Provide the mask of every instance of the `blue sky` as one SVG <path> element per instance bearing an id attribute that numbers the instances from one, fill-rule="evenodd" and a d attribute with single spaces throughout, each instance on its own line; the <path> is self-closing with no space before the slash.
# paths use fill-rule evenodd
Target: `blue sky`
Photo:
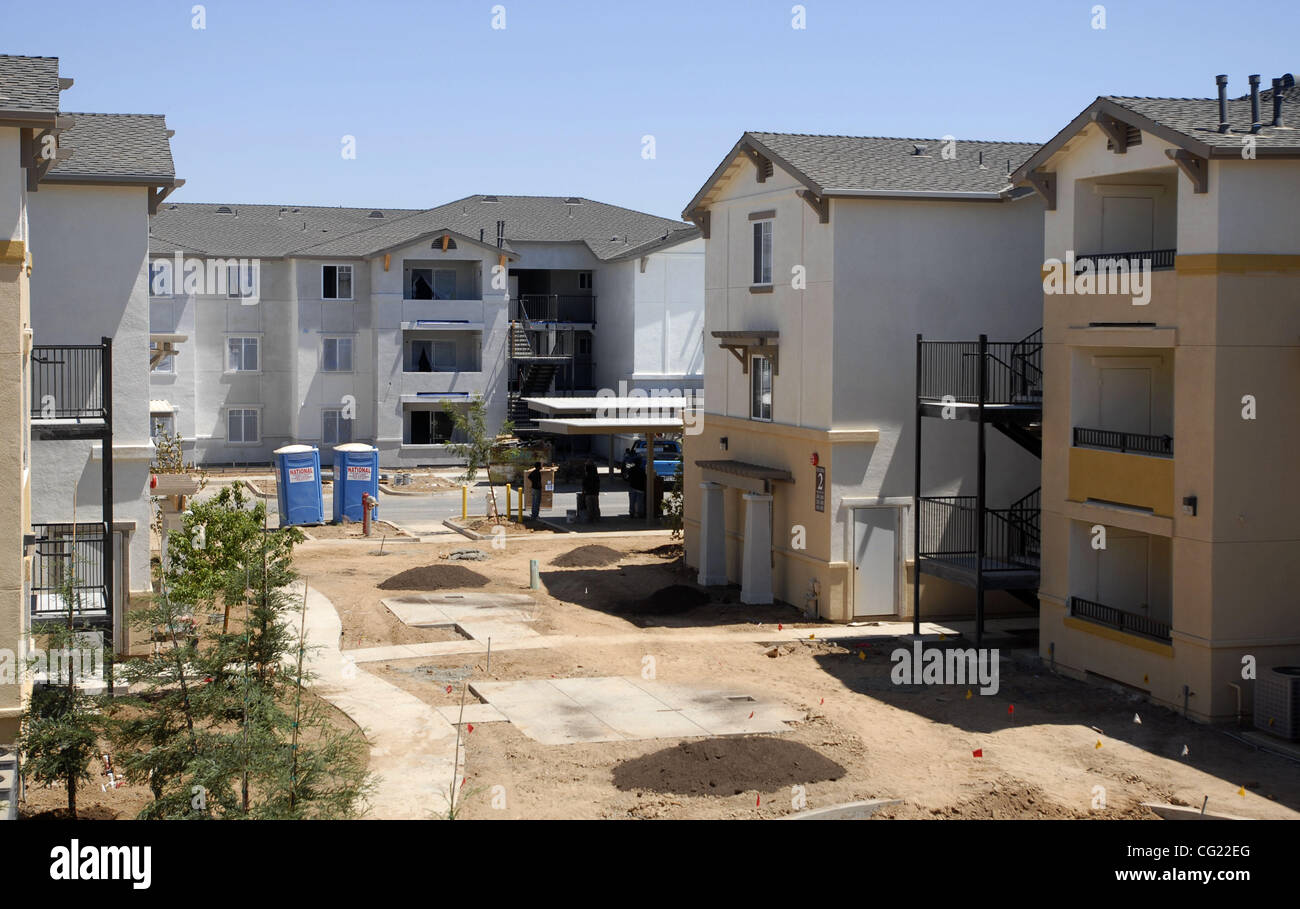
<path id="1" fill-rule="evenodd" d="M 424 0 L 420 2 L 206 2 L 204 30 L 192 28 L 192 2 L 66 3 L 12 3 L 0 52 L 61 57 L 61 72 L 77 81 L 63 96 L 66 110 L 167 114 L 178 173 L 188 181 L 175 200 L 427 208 L 471 193 L 579 195 L 675 218 L 744 130 L 1044 141 L 1099 94 L 1212 97 L 1215 73 L 1229 73 L 1231 95 L 1245 94 L 1250 72 L 1269 78 L 1300 68 L 1295 42 L 1300 11 L 1293 3 L 1105 2 L 1106 29 L 1092 28 L 1094 0 L 881 3 L 874 0 L 806 0 L 806 30 L 793 29 L 790 0 L 653 1 L 503 0 L 506 28 L 492 29 L 492 0 Z M 356 160 L 341 156 L 345 134 L 356 137 Z M 655 158 L 642 158 L 644 135 L 655 138 Z"/>

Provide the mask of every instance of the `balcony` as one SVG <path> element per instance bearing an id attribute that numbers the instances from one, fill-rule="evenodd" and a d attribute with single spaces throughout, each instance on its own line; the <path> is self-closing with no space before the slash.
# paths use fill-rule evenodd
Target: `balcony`
<path id="1" fill-rule="evenodd" d="M 1076 445 L 1069 450 L 1068 498 L 1072 501 L 1116 505 L 1144 510 L 1163 517 L 1172 517 L 1174 501 L 1174 462 L 1171 456 L 1172 440 L 1168 440 L 1168 451 L 1164 453 L 1139 453 L 1131 448 L 1124 450 L 1109 445 L 1105 447 L 1080 447 L 1079 439 L 1102 431 L 1082 430 L 1076 429 Z M 1116 444 L 1137 444 L 1160 448 L 1166 438 L 1123 433 L 1102 433 L 1103 437 L 1118 437 Z"/>
<path id="2" fill-rule="evenodd" d="M 99 345 L 34 345 L 31 355 L 31 417 L 33 432 L 40 438 L 100 438 L 107 430 L 110 422 L 111 340 L 106 338 Z"/>
<path id="3" fill-rule="evenodd" d="M 1173 440 L 1171 436 L 1109 431 L 1082 427 L 1075 427 L 1073 431 L 1073 444 L 1077 447 L 1083 447 L 1116 451 L 1123 453 L 1136 453 L 1156 456 L 1173 457 Z"/>
<path id="4" fill-rule="evenodd" d="M 596 296 L 591 294 L 524 293 L 517 296 L 515 317 L 527 323 L 559 323 L 596 324 Z"/>
<path id="5" fill-rule="evenodd" d="M 1141 615 L 1105 605 L 1080 597 L 1073 596 L 1069 598 L 1070 615 L 1082 619 L 1129 634 L 1167 643 L 1171 641 L 1171 624 Z"/>
<path id="6" fill-rule="evenodd" d="M 30 614 L 32 626 L 37 627 L 41 623 L 67 623 L 70 618 L 75 626 L 111 627 L 110 601 L 105 576 L 105 555 L 106 525 L 102 523 L 33 524 L 35 541 L 31 583 Z"/>
<path id="7" fill-rule="evenodd" d="M 1098 253 L 1075 256 L 1075 274 L 1081 273 L 1084 262 L 1090 263 L 1094 273 L 1106 273 L 1119 267 L 1132 272 L 1144 267 L 1152 271 L 1173 269 L 1175 265 L 1176 248 L 1137 251 Z"/>
<path id="8" fill-rule="evenodd" d="M 977 498 L 973 496 L 919 497 L 918 502 L 918 562 L 924 563 L 922 570 L 968 585 L 980 567 L 988 589 L 1018 589 L 1036 587 L 1038 582 L 1040 538 L 1039 525 L 1040 492 L 1035 490 L 1005 510 L 985 508 L 983 533 L 984 558 L 980 564 L 977 558 L 978 541 Z"/>

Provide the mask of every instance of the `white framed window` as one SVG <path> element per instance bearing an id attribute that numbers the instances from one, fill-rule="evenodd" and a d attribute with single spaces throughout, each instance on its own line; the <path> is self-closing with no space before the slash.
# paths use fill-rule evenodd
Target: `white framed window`
<path id="1" fill-rule="evenodd" d="M 584 290 L 589 290 L 593 289 L 593 273 L 590 271 L 580 271 L 578 275 L 578 281 L 579 289 Z"/>
<path id="2" fill-rule="evenodd" d="M 226 372 L 260 372 L 260 362 L 259 337 L 229 337 L 227 343 L 227 357 Z"/>
<path id="3" fill-rule="evenodd" d="M 772 361 L 768 356 L 754 355 L 750 361 L 751 397 L 751 420 L 772 421 Z"/>
<path id="4" fill-rule="evenodd" d="M 457 342 L 448 340 L 413 339 L 410 346 L 409 372 L 452 372 L 458 370 Z"/>
<path id="5" fill-rule="evenodd" d="M 353 372 L 353 337 L 327 337 L 323 339 L 322 362 L 322 370 L 328 372 Z"/>
<path id="6" fill-rule="evenodd" d="M 158 364 L 151 366 L 151 372 L 156 374 L 175 375 L 175 354 L 167 354 L 159 359 Z"/>
<path id="7" fill-rule="evenodd" d="M 234 444 L 255 444 L 260 442 L 259 411 L 255 408 L 232 408 L 227 410 L 227 442 Z"/>
<path id="8" fill-rule="evenodd" d="M 353 297 L 353 265 L 322 265 L 322 282 L 321 299 L 328 300 L 351 301 Z"/>
<path id="9" fill-rule="evenodd" d="M 322 444 L 331 445 L 348 443 L 352 441 L 352 420 L 346 417 L 342 408 L 325 408 L 322 412 Z"/>
<path id="10" fill-rule="evenodd" d="M 258 273 L 255 263 L 249 262 L 227 265 L 227 298 L 249 299 L 258 296 Z"/>
<path id="11" fill-rule="evenodd" d="M 150 436 L 155 442 L 164 435 L 170 436 L 175 434 L 175 417 L 173 412 L 153 412 L 150 416 Z"/>
<path id="12" fill-rule="evenodd" d="M 773 237 L 773 220 L 757 220 L 753 224 L 753 278 L 752 283 L 756 285 L 770 285 L 772 281 Z"/>

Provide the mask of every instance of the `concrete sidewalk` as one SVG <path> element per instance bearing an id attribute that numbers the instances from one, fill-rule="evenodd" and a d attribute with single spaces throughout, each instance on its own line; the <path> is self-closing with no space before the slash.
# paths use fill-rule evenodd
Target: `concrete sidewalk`
<path id="1" fill-rule="evenodd" d="M 341 621 L 330 599 L 308 587 L 306 600 L 305 637 L 308 647 L 306 665 L 313 675 L 312 690 L 346 714 L 361 727 L 371 747 L 369 766 L 375 784 L 365 816 L 372 819 L 427 819 L 446 816 L 456 749 L 456 727 L 422 700 L 359 668 L 354 659 L 340 651 Z M 297 635 L 297 622 L 290 621 L 292 634 Z M 301 596 L 301 584 L 296 595 Z"/>

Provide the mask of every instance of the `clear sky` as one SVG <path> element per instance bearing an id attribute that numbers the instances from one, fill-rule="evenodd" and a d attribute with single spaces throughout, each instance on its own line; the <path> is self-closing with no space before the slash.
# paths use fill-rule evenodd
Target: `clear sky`
<path id="1" fill-rule="evenodd" d="M 1045 141 L 1099 94 L 1211 97 L 1216 73 L 1228 73 L 1233 97 L 1248 92 L 1246 75 L 1300 72 L 1300 4 L 1280 2 L 1105 2 L 1105 29 L 1094 28 L 1096 0 L 1003 0 L 988 2 L 805 0 L 805 29 L 794 29 L 791 0 L 503 0 L 505 29 L 493 28 L 493 0 L 378 2 L 210 0 L 203 4 L 206 28 L 194 29 L 194 2 L 8 2 L 0 52 L 61 57 L 61 73 L 77 81 L 63 96 L 66 110 L 167 114 L 178 175 L 188 181 L 175 200 L 428 208 L 472 193 L 578 195 L 675 218 L 744 130 Z M 343 158 L 343 136 L 356 137 L 356 159 Z M 654 136 L 654 158 L 643 158 L 643 136 Z"/>

